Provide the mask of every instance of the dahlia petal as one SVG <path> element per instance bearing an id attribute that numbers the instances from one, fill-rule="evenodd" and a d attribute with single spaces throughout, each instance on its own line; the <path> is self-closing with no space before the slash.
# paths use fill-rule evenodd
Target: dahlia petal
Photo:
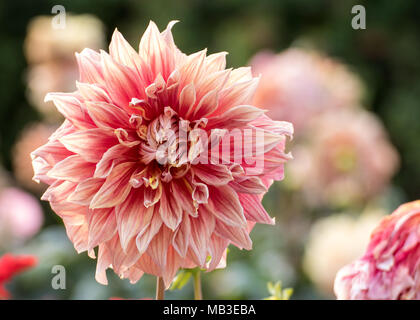
<path id="1" fill-rule="evenodd" d="M 194 182 L 194 189 L 192 195 L 193 200 L 198 204 L 203 204 L 208 203 L 209 193 L 209 192 L 208 188 L 206 184 Z"/>
<path id="2" fill-rule="evenodd" d="M 209 242 L 209 248 L 211 259 L 208 267 L 208 271 L 212 271 L 219 266 L 221 260 L 225 254 L 226 253 L 226 249 L 229 243 L 229 241 L 214 234 L 213 233 Z"/>
<path id="3" fill-rule="evenodd" d="M 114 60 L 122 65 L 135 69 L 139 68 L 141 64 L 140 58 L 137 53 L 125 39 L 119 31 L 116 28 L 113 33 L 109 47 L 109 51 L 111 56 Z"/>
<path id="4" fill-rule="evenodd" d="M 227 166 L 220 164 L 214 164 L 208 163 L 210 164 L 199 164 L 192 167 L 195 176 L 208 185 L 220 186 L 228 184 L 233 178 L 231 173 Z"/>
<path id="5" fill-rule="evenodd" d="M 155 23 L 151 21 L 148 26 L 140 41 L 139 48 L 139 52 L 140 56 L 146 61 L 155 75 L 161 73 L 166 79 L 172 70 L 170 70 L 172 66 L 169 55 L 169 49 L 166 44 L 161 35 Z"/>
<path id="6" fill-rule="evenodd" d="M 107 103 L 111 103 L 111 99 L 107 93 L 100 85 L 96 84 L 85 83 L 76 81 L 76 86 L 79 92 L 85 101 L 103 102 Z"/>
<path id="7" fill-rule="evenodd" d="M 87 224 L 76 225 L 70 224 L 64 224 L 68 238 L 72 242 L 76 252 L 80 253 L 88 250 L 88 228 Z"/>
<path id="8" fill-rule="evenodd" d="M 79 183 L 73 193 L 71 193 L 67 199 L 67 201 L 81 205 L 85 206 L 89 206 L 91 201 L 97 192 L 99 191 L 105 180 L 100 178 L 89 178 Z"/>
<path id="9" fill-rule="evenodd" d="M 183 88 L 186 84 L 191 83 L 197 83 L 201 76 L 205 71 L 205 60 L 207 49 L 192 54 L 186 57 L 184 64 L 179 68 L 181 77 L 180 80 L 180 87 Z"/>
<path id="10" fill-rule="evenodd" d="M 114 208 L 108 208 L 104 209 L 93 209 L 89 210 L 88 215 L 88 230 L 89 234 L 88 237 L 88 248 L 89 250 L 94 248 L 101 243 L 105 242 L 112 238 L 115 234 L 117 230 Z"/>
<path id="11" fill-rule="evenodd" d="M 215 117 L 211 117 L 208 122 L 207 127 L 209 129 L 218 127 L 227 129 L 234 128 L 239 128 L 248 123 L 259 118 L 265 111 L 259 108 L 253 106 L 247 105 L 240 105 L 232 108 L 228 110 L 221 115 Z"/>
<path id="12" fill-rule="evenodd" d="M 172 245 L 177 252 L 178 252 L 181 257 L 185 258 L 188 250 L 190 238 L 190 221 L 189 216 L 188 214 L 184 214 L 184 216 L 182 220 L 182 225 L 181 223 L 175 232 L 172 241 Z"/>
<path id="13" fill-rule="evenodd" d="M 140 231 L 136 238 L 136 244 L 139 252 L 142 254 L 147 250 L 149 245 L 151 241 L 159 231 L 162 225 L 162 220 L 160 217 L 159 213 L 155 207 L 147 208 L 146 212 L 141 221 Z"/>
<path id="14" fill-rule="evenodd" d="M 63 219 L 64 224 L 68 226 L 72 225 L 75 226 L 81 226 L 86 224 L 87 209 L 83 206 L 77 204 L 66 202 L 51 202 L 51 207 L 56 213 L 59 217 Z"/>
<path id="15" fill-rule="evenodd" d="M 85 49 L 80 53 L 76 53 L 76 57 L 78 64 L 80 76 L 80 82 L 83 82 L 92 84 L 96 83 L 101 84 L 105 84 L 103 72 L 101 66 L 99 53 L 96 52 L 90 49 Z"/>
<path id="16" fill-rule="evenodd" d="M 58 163 L 49 171 L 47 175 L 52 178 L 66 180 L 74 182 L 79 182 L 84 180 L 92 176 L 95 169 L 95 165 L 84 160 L 81 156 L 77 155 L 72 155 L 63 160 Z"/>
<path id="17" fill-rule="evenodd" d="M 217 109 L 218 105 L 218 98 L 219 90 L 215 89 L 210 91 L 205 95 L 201 99 L 198 104 L 194 109 L 190 109 L 192 112 L 191 118 L 194 119 L 200 119 L 207 116 L 211 114 Z M 187 115 L 189 114 L 188 112 Z"/>
<path id="18" fill-rule="evenodd" d="M 57 140 L 50 140 L 49 142 L 42 146 L 37 149 L 31 153 L 31 159 L 42 158 L 48 165 L 52 166 L 69 156 L 73 154 L 72 152 L 66 149 L 62 143 Z"/>
<path id="19" fill-rule="evenodd" d="M 228 184 L 237 192 L 240 193 L 261 194 L 265 193 L 268 190 L 260 178 L 255 176 L 250 176 L 252 177 L 246 177 L 242 179 L 236 179 L 233 181 Z"/>
<path id="20" fill-rule="evenodd" d="M 174 42 L 173 36 L 171 31 L 173 27 L 178 21 L 177 20 L 173 20 L 168 23 L 167 27 L 161 34 L 162 37 L 168 47 L 168 49 L 172 52 L 174 60 L 176 66 L 178 65 L 182 65 L 182 63 L 185 59 L 187 56 L 178 49 Z"/>
<path id="21" fill-rule="evenodd" d="M 220 92 L 219 101 L 219 107 L 217 111 L 217 115 L 223 113 L 235 106 L 242 105 L 247 105 L 252 103 L 252 99 L 255 93 L 259 80 L 258 78 L 254 78 L 247 81 L 238 82 L 224 89 Z"/>
<path id="22" fill-rule="evenodd" d="M 122 275 L 123 278 L 127 278 L 129 279 L 131 284 L 134 284 L 138 282 L 144 274 L 144 272 L 140 269 L 135 266 L 131 266 L 127 271 L 125 271 Z"/>
<path id="23" fill-rule="evenodd" d="M 215 232 L 218 236 L 229 240 L 236 246 L 241 249 L 251 250 L 252 246 L 252 241 L 249 236 L 246 228 L 243 228 L 226 225 L 218 220 L 216 220 Z"/>
<path id="24" fill-rule="evenodd" d="M 239 199 L 244 210 L 244 214 L 247 220 L 253 221 L 255 222 L 267 224 L 274 225 L 275 219 L 270 217 L 264 208 L 261 203 L 261 197 L 256 195 L 250 194 L 239 194 Z"/>
<path id="25" fill-rule="evenodd" d="M 159 207 L 159 212 L 163 222 L 170 229 L 174 231 L 178 226 L 181 222 L 182 218 L 182 208 L 180 204 L 174 196 L 174 194 L 170 192 L 169 188 L 163 187 L 162 190 L 162 194 L 160 198 Z"/>
<path id="26" fill-rule="evenodd" d="M 284 142 L 285 137 L 283 135 L 275 133 L 272 131 L 265 130 L 260 128 L 255 128 L 250 126 L 241 132 L 236 130 L 232 133 L 241 137 L 243 136 L 244 156 L 246 161 L 247 156 L 248 157 L 263 156 L 275 147 L 280 143 Z"/>
<path id="27" fill-rule="evenodd" d="M 104 285 L 108 285 L 108 282 L 106 274 L 106 269 L 108 269 L 112 264 L 112 256 L 105 243 L 99 245 L 97 261 L 96 272 L 95 277 L 96 281 Z"/>
<path id="28" fill-rule="evenodd" d="M 136 73 L 138 80 L 138 87 L 145 87 L 152 82 L 154 76 L 150 68 L 118 31 L 119 30 L 115 29 L 112 38 L 109 48 L 110 56 L 118 63 L 124 66 L 126 66 L 136 71 Z M 140 94 L 137 98 L 145 98 L 145 96 L 141 91 Z"/>
<path id="29" fill-rule="evenodd" d="M 249 81 L 253 79 L 258 79 L 253 77 L 251 67 L 241 67 L 236 69 L 235 69 L 231 72 L 229 80 L 229 83 L 232 84 L 239 82 L 244 82 Z"/>
<path id="30" fill-rule="evenodd" d="M 155 263 L 150 256 L 146 253 L 144 253 L 140 258 L 135 265 L 135 267 L 137 267 L 142 270 L 146 273 L 151 274 L 156 276 L 160 276 L 162 275 L 162 271 Z"/>
<path id="31" fill-rule="evenodd" d="M 101 158 L 104 153 L 117 142 L 115 137 L 104 134 L 104 131 L 100 129 L 89 129 L 84 131 L 80 131 L 61 137 L 59 140 L 68 150 L 78 154 L 82 157 L 87 161 L 97 163 Z"/>
<path id="32" fill-rule="evenodd" d="M 82 129 L 88 129 L 94 127 L 93 123 L 86 111 L 83 107 L 80 101 L 76 97 L 74 93 L 48 93 L 45 98 L 45 102 L 53 101 L 58 111 L 76 127 Z"/>
<path id="33" fill-rule="evenodd" d="M 41 200 L 44 200 L 49 201 L 53 203 L 55 202 L 59 203 L 64 202 L 69 195 L 74 191 L 77 185 L 77 183 L 69 181 L 60 180 L 56 180 L 53 184 L 50 185 L 43 195 L 42 194 Z"/>
<path id="34" fill-rule="evenodd" d="M 114 130 L 114 132 L 120 144 L 121 144 L 129 148 L 131 148 L 135 146 L 140 144 L 140 141 L 136 139 L 136 134 L 132 131 L 128 131 L 122 128 L 118 128 Z"/>
<path id="35" fill-rule="evenodd" d="M 42 182 L 48 184 L 52 184 L 56 180 L 47 176 L 48 171 L 52 168 L 51 165 L 49 165 L 47 161 L 42 158 L 38 157 L 36 157 L 36 158 L 32 160 L 32 164 L 34 172 L 34 176 L 33 176 L 32 180 L 38 183 Z"/>
<path id="36" fill-rule="evenodd" d="M 205 60 L 206 60 L 207 70 L 210 73 L 220 71 L 225 69 L 226 65 L 226 58 L 227 52 L 218 52 L 220 53 L 216 53 L 208 55 Z"/>
<path id="37" fill-rule="evenodd" d="M 160 229 L 157 235 L 151 240 L 147 249 L 148 254 L 154 262 L 161 270 L 165 270 L 167 259 L 168 248 L 170 244 L 171 238 L 171 233 L 170 229 L 163 225 Z"/>
<path id="38" fill-rule="evenodd" d="M 89 114 L 92 119 L 96 125 L 100 128 L 114 130 L 112 129 L 120 128 L 126 126 L 129 121 L 129 115 L 125 111 L 120 108 L 108 103 L 102 102 L 89 102 L 85 102 Z"/>
<path id="39" fill-rule="evenodd" d="M 178 111 L 181 117 L 185 117 L 190 110 L 192 110 L 195 104 L 196 100 L 196 95 L 195 88 L 193 83 L 186 85 L 182 90 L 180 94 L 179 101 L 179 106 Z"/>
<path id="40" fill-rule="evenodd" d="M 165 267 L 165 271 L 163 274 L 163 278 L 166 291 L 170 286 L 178 270 L 181 266 L 183 262 L 183 260 L 174 249 L 173 247 L 169 247 L 168 249 L 166 263 Z"/>
<path id="41" fill-rule="evenodd" d="M 210 195 L 209 200 L 209 210 L 212 211 L 215 216 L 224 223 L 233 226 L 242 227 L 246 226 L 246 219 L 244 215 L 242 207 L 237 194 L 231 187 L 227 186 L 218 186 L 217 188 L 213 187 L 209 188 Z"/>
<path id="42" fill-rule="evenodd" d="M 134 170 L 134 162 L 125 162 L 117 165 L 113 168 L 110 174 L 109 174 L 101 188 L 94 197 L 91 202 L 90 208 L 94 209 L 101 208 L 109 208 L 118 205 L 124 201 L 127 197 L 131 189 L 131 184 L 130 186 L 129 180 Z"/>
<path id="43" fill-rule="evenodd" d="M 146 207 L 150 207 L 158 203 L 161 198 L 162 194 L 162 185 L 160 182 L 157 187 L 157 188 L 154 189 L 150 187 L 146 187 L 144 190 L 144 206 Z"/>
<path id="44" fill-rule="evenodd" d="M 191 232 L 190 236 L 189 247 L 193 252 L 196 259 L 198 265 L 204 266 L 206 262 L 209 240 L 210 236 L 213 231 L 215 224 L 215 220 L 213 216 L 210 212 L 200 210 L 198 217 L 195 218 L 193 217 L 190 218 L 190 232 Z"/>
<path id="45" fill-rule="evenodd" d="M 129 104 L 133 97 L 137 97 L 141 95 L 140 94 L 137 86 L 138 78 L 133 70 L 129 68 L 119 64 L 113 60 L 109 55 L 104 52 L 101 52 L 101 64 L 103 69 L 107 90 L 109 95 L 114 103 L 118 106 L 122 108 L 128 108 Z"/>
<path id="46" fill-rule="evenodd" d="M 197 214 L 197 210 L 195 206 L 193 201 L 191 192 L 192 190 L 191 184 L 185 179 L 175 179 L 177 180 L 173 180 L 171 185 L 172 191 L 175 197 L 183 206 L 183 210 L 192 216 L 196 216 Z M 177 181 L 180 180 L 182 181 Z"/>
<path id="47" fill-rule="evenodd" d="M 228 69 L 214 72 L 210 73 L 207 67 L 207 77 L 202 78 L 196 85 L 197 91 L 197 96 L 199 101 L 208 93 L 212 91 L 219 92 L 223 88 L 227 81 L 231 73 L 232 69 Z"/>
<path id="48" fill-rule="evenodd" d="M 120 244 L 120 239 L 117 233 L 111 240 L 106 243 L 109 249 L 113 254 L 112 266 L 115 272 L 120 276 L 136 263 L 141 256 L 136 246 L 135 238 L 133 238 L 129 241 L 125 252 L 122 248 Z"/>
<path id="49" fill-rule="evenodd" d="M 272 132 L 278 135 L 289 136 L 287 137 L 292 137 L 294 132 L 294 128 L 292 124 L 290 122 L 280 121 L 276 121 L 272 120 L 264 114 L 260 117 L 250 123 L 251 126 L 258 128 L 263 129 L 268 132 Z"/>
<path id="50" fill-rule="evenodd" d="M 147 210 L 143 205 L 142 199 L 143 195 L 139 190 L 132 190 L 125 201 L 118 205 L 115 210 L 116 214 L 117 227 L 122 249 L 126 251 L 129 241 L 140 232 L 142 227 L 141 220 L 144 219 L 145 211 Z"/>
<path id="51" fill-rule="evenodd" d="M 99 178 L 106 178 L 111 172 L 115 165 L 120 163 L 124 161 L 130 161 L 134 160 L 129 157 L 125 152 L 129 151 L 129 147 L 121 144 L 116 144 L 105 152 L 100 160 L 96 165 L 96 168 L 94 173 L 94 177 Z"/>

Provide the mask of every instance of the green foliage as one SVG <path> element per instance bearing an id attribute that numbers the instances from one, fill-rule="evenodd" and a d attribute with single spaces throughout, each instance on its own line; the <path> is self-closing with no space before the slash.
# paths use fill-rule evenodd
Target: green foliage
<path id="1" fill-rule="evenodd" d="M 282 285 L 281 281 L 279 281 L 275 283 L 269 282 L 267 284 L 267 288 L 270 294 L 271 295 L 263 300 L 289 300 L 291 296 L 293 293 L 293 289 L 291 288 L 282 289 Z"/>
<path id="2" fill-rule="evenodd" d="M 193 270 L 191 269 L 184 269 L 180 271 L 179 271 L 177 275 L 173 281 L 170 287 L 170 290 L 179 290 L 183 288 L 189 281 L 190 280 L 192 275 L 193 275 Z"/>

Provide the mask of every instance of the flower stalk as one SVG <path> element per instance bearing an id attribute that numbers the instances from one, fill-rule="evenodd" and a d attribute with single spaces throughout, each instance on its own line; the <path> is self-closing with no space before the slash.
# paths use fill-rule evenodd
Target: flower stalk
<path id="1" fill-rule="evenodd" d="M 161 277 L 157 277 L 156 286 L 156 300 L 164 300 L 164 294 L 165 288 L 163 280 Z"/>
<path id="2" fill-rule="evenodd" d="M 193 274 L 194 282 L 194 300 L 200 300 L 204 299 L 202 297 L 201 278 L 201 272 L 200 270 L 196 270 Z"/>

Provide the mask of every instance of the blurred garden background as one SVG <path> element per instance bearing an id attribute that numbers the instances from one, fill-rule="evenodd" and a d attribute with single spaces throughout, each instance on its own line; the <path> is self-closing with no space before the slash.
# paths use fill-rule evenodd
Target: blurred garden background
<path id="1" fill-rule="evenodd" d="M 415 0 L 398 1 L 268 0 L 190 0 L 162 1 L 109 0 L 38 1 L 21 0 L 0 2 L 0 97 L 0 255 L 7 252 L 35 255 L 39 259 L 36 267 L 16 277 L 8 286 L 13 298 L 30 299 L 74 299 L 145 298 L 154 296 L 154 278 L 146 275 L 135 286 L 108 271 L 110 285 L 102 286 L 94 280 L 96 262 L 83 254 L 78 255 L 67 237 L 61 221 L 51 210 L 48 203 L 38 200 L 46 187 L 32 182 L 31 152 L 46 141 L 62 120 L 52 103 L 42 102 L 48 91 L 73 91 L 78 78 L 74 52 L 87 47 L 106 50 L 113 30 L 117 27 L 135 49 L 150 19 L 163 29 L 170 20 L 180 20 L 173 30 L 176 44 L 183 51 L 189 54 L 207 47 L 209 53 L 228 51 L 228 67 L 252 66 L 256 75 L 263 75 L 256 97 L 256 105 L 268 110 L 272 118 L 294 122 L 296 138 L 287 145 L 295 159 L 286 164 L 286 179 L 272 186 L 263 203 L 270 215 L 276 218 L 276 226 L 257 225 L 251 234 L 254 249 L 250 252 L 229 248 L 227 268 L 203 275 L 204 299 L 260 299 L 268 296 L 267 283 L 281 281 L 284 287 L 294 288 L 292 299 L 332 299 L 334 277 L 339 268 L 362 255 L 370 233 L 382 216 L 391 213 L 400 203 L 420 199 L 420 2 Z M 51 29 L 52 7 L 57 4 L 65 6 L 67 17 L 65 30 Z M 366 30 L 353 30 L 351 7 L 361 3 L 366 9 Z M 66 269 L 66 290 L 54 290 L 51 286 L 53 265 L 63 265 Z M 192 299 L 192 283 L 179 290 L 168 291 L 167 299 Z"/>

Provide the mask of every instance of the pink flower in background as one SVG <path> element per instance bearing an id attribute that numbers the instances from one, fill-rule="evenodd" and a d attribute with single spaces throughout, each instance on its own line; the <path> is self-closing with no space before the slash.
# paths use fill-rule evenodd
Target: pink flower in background
<path id="1" fill-rule="evenodd" d="M 396 150 L 389 142 L 385 131 L 382 125 L 374 115 L 362 110 L 342 110 L 344 111 L 325 114 L 314 120 L 303 140 L 302 144 L 294 149 L 295 160 L 289 165 L 290 172 L 289 176 L 298 189 L 302 190 L 308 203 L 312 205 L 328 205 L 339 206 L 365 202 L 378 194 L 385 189 L 398 167 L 399 159 Z"/>
<path id="2" fill-rule="evenodd" d="M 364 299 L 368 300 L 389 299 L 420 299 L 420 201 L 414 201 L 400 206 L 392 215 L 385 217 L 379 225 L 373 232 L 366 252 L 363 257 L 340 270 L 337 275 L 334 288 L 338 299 Z"/>
<path id="3" fill-rule="evenodd" d="M 47 142 L 49 137 L 58 127 L 42 123 L 32 123 L 23 130 L 14 146 L 12 154 L 12 159 L 14 175 L 19 183 L 26 188 L 37 193 L 41 193 L 46 190 L 46 185 L 36 183 L 32 180 L 33 174 L 33 169 L 32 169 L 30 153 L 34 150 Z"/>
<path id="4" fill-rule="evenodd" d="M 250 105 L 259 80 L 252 77 L 250 68 L 225 69 L 225 52 L 207 56 L 205 50 L 189 55 L 183 54 L 174 44 L 171 31 L 173 21 L 161 34 L 152 21 L 141 39 L 138 53 L 129 45 L 118 31 L 114 32 L 110 46 L 110 54 L 86 49 L 77 55 L 81 77 L 75 93 L 50 93 L 46 100 L 52 100 L 66 119 L 63 124 L 50 138 L 49 142 L 32 153 L 35 178 L 51 185 L 43 197 L 63 220 L 68 234 L 78 252 L 87 251 L 91 257 L 95 257 L 94 248 L 99 247 L 96 279 L 102 283 L 107 283 L 105 271 L 110 266 L 120 276 L 136 282 L 145 272 L 162 277 L 167 287 L 180 267 L 201 267 L 211 270 L 224 263 L 223 258 L 227 246 L 231 243 L 240 248 L 251 249 L 250 231 L 256 222 L 272 224 L 272 220 L 261 205 L 262 196 L 273 181 L 283 179 L 283 164 L 291 157 L 284 153 L 286 137 L 292 135 L 293 128 L 289 123 L 274 121 L 262 114 L 262 110 Z M 229 141 L 239 141 L 240 149 L 231 146 Z"/>
<path id="5" fill-rule="evenodd" d="M 362 86 L 358 78 L 343 65 L 332 59 L 315 52 L 292 48 L 278 54 L 267 52 L 258 53 L 250 62 L 255 76 L 261 74 L 261 80 L 254 99 L 254 105 L 269 110 L 268 115 L 277 120 L 284 120 L 289 121 L 294 125 L 296 132 L 300 135 L 303 130 L 314 116 L 323 112 L 327 112 L 337 109 L 353 108 L 359 105 L 361 97 Z"/>
<path id="6" fill-rule="evenodd" d="M 16 242 L 21 242 L 35 235 L 41 227 L 43 222 L 43 214 L 42 209 L 37 199 L 30 194 L 16 188 L 9 187 L 0 190 L 0 247 L 11 245 Z"/>
<path id="7" fill-rule="evenodd" d="M 80 51 L 87 47 L 94 49 L 102 48 L 105 42 L 104 27 L 101 21 L 93 15 L 86 14 L 78 15 L 66 14 L 66 27 L 61 29 L 52 27 L 54 17 L 50 16 L 39 16 L 32 19 L 29 24 L 24 46 L 24 51 L 28 64 L 27 80 L 28 90 L 28 98 L 32 105 L 50 121 L 61 121 L 61 116 L 54 107 L 52 103 L 44 102 L 44 98 L 47 93 L 53 91 L 71 91 L 76 89 L 75 84 L 78 76 L 77 63 L 73 52 Z"/>

